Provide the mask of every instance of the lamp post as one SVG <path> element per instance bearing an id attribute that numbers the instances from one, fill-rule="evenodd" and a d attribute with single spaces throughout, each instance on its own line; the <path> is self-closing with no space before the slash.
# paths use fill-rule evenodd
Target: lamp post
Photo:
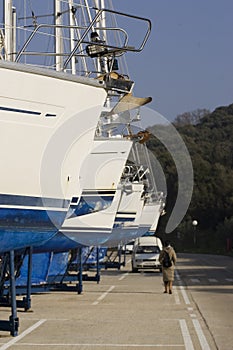
<path id="1" fill-rule="evenodd" d="M 193 238 L 194 246 L 196 246 L 196 228 L 198 224 L 198 221 L 197 220 L 193 220 L 192 222 L 193 228 Z"/>

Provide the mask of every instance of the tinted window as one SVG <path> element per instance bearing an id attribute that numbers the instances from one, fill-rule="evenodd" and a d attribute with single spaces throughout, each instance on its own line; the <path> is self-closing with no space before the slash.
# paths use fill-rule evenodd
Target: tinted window
<path id="1" fill-rule="evenodd" d="M 144 253 L 146 254 L 155 253 L 159 254 L 160 252 L 160 248 L 157 246 L 138 246 L 137 251 L 135 252 L 140 253 Z"/>

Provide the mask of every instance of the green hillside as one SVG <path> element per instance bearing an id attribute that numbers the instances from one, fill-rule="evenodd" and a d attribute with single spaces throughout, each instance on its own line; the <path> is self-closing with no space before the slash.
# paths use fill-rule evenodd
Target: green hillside
<path id="1" fill-rule="evenodd" d="M 193 165 L 194 175 L 194 185 L 192 199 L 188 210 L 181 224 L 169 235 L 164 233 L 167 222 L 177 197 L 177 174 L 175 165 L 172 158 L 163 145 L 156 137 L 152 136 L 148 144 L 149 149 L 152 151 L 163 167 L 166 176 L 168 193 L 167 198 L 166 210 L 167 214 L 161 218 L 158 229 L 158 233 L 162 238 L 166 237 L 171 239 L 180 251 L 193 251 L 216 252 L 222 253 L 231 251 L 233 236 L 233 104 L 226 107 L 220 107 L 211 113 L 204 111 L 203 115 L 200 113 L 187 113 L 175 119 L 174 124 L 178 132 L 184 141 L 189 151 Z M 161 133 L 165 133 L 169 126 L 155 126 L 151 128 L 152 134 L 158 134 L 158 128 Z M 195 229 L 192 223 L 194 219 L 199 222 Z"/>

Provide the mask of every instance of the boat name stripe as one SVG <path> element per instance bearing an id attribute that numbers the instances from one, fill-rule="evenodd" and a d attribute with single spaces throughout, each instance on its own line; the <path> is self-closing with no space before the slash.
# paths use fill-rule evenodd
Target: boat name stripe
<path id="1" fill-rule="evenodd" d="M 41 112 L 32 111 L 20 109 L 6 107 L 0 106 L 0 110 L 14 112 L 21 113 L 30 114 L 37 115 L 41 115 Z"/>
<path id="2" fill-rule="evenodd" d="M 63 227 L 59 230 L 62 232 L 70 232 L 74 231 L 75 232 L 90 231 L 93 232 L 91 231 L 98 232 L 98 231 L 105 232 L 111 232 L 112 229 L 110 228 L 93 227 L 82 227 L 78 226 L 80 227 Z"/>
<path id="3" fill-rule="evenodd" d="M 101 195 L 114 195 L 116 191 L 114 190 L 97 190 L 95 191 L 84 191 L 82 192 L 82 196 L 89 195 L 94 195 L 98 196 Z"/>
<path id="4" fill-rule="evenodd" d="M 69 204 L 69 202 L 70 201 L 56 198 L 46 198 L 36 197 L 30 196 L 18 195 L 0 194 L 0 204 L 1 206 L 5 205 L 14 206 L 26 206 L 47 207 L 52 207 L 67 208 Z"/>

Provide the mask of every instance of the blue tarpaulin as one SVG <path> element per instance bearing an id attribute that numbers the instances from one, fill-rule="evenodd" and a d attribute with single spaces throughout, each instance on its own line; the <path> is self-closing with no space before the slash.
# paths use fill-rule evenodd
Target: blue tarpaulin
<path id="1" fill-rule="evenodd" d="M 40 284 L 47 283 L 49 278 L 51 281 L 51 277 L 61 276 L 65 274 L 69 261 L 69 252 L 57 253 L 50 252 L 49 253 L 32 254 L 32 285 L 36 285 Z M 82 249 L 82 263 L 88 265 L 95 265 L 97 262 L 97 249 L 94 247 L 86 247 Z M 20 276 L 16 280 L 16 286 L 23 286 L 27 285 L 28 261 L 28 254 L 24 259 L 23 263 L 20 269 Z M 102 262 L 106 254 L 107 248 L 99 248 L 99 262 Z M 78 257 L 76 257 L 74 262 L 78 262 Z"/>

